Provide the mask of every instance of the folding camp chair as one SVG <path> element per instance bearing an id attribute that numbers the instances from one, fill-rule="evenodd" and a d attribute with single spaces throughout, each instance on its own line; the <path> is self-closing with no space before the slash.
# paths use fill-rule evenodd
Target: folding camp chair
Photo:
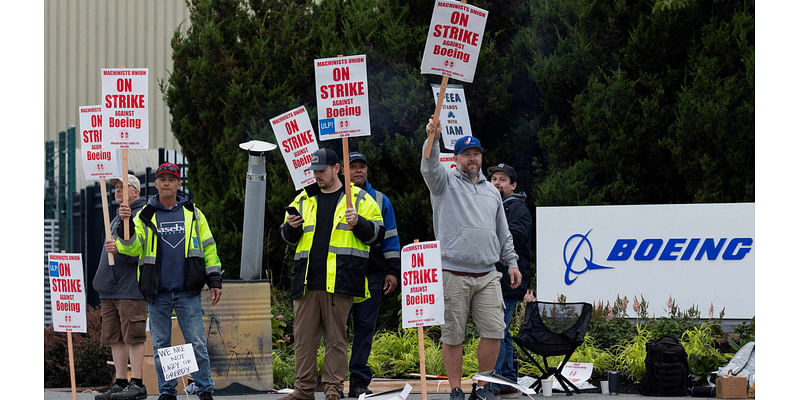
<path id="1" fill-rule="evenodd" d="M 518 354 L 525 360 L 534 364 L 543 374 L 535 381 L 533 388 L 538 391 L 541 387 L 541 380 L 552 376 L 557 379 L 568 396 L 571 395 L 570 386 L 576 393 L 580 393 L 579 389 L 571 382 L 562 375 L 562 371 L 573 352 L 582 344 L 590 323 L 592 311 L 592 305 L 584 302 L 572 303 L 554 303 L 535 301 L 527 304 L 524 321 L 517 335 L 512 338 L 521 350 Z M 547 357 L 564 355 L 564 360 L 557 368 L 548 366 Z M 544 369 L 534 358 L 532 353 L 542 357 L 544 364 Z"/>

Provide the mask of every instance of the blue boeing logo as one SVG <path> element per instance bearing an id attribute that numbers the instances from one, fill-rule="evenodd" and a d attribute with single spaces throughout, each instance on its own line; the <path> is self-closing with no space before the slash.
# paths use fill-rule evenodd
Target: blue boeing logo
<path id="1" fill-rule="evenodd" d="M 563 259 L 566 267 L 565 270 L 564 281 L 566 285 L 570 285 L 578 278 L 570 275 L 580 275 L 589 270 L 602 269 L 610 269 L 614 267 L 604 266 L 593 263 L 593 250 L 591 244 L 588 239 L 588 235 L 592 231 L 591 229 L 585 234 L 575 234 L 569 237 L 566 241 L 563 250 Z M 583 251 L 584 256 L 585 266 L 579 270 L 574 269 L 575 265 L 575 261 L 584 245 L 587 250 Z M 574 246 L 569 253 L 568 249 L 572 244 Z M 588 258 L 586 255 L 588 249 Z"/>

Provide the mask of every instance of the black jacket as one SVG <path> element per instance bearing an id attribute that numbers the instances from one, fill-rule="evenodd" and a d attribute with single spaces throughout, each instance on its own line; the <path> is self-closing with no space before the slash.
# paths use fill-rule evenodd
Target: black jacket
<path id="1" fill-rule="evenodd" d="M 522 282 L 517 288 L 512 289 L 510 285 L 510 278 L 508 272 L 508 267 L 500 263 L 496 263 L 496 269 L 503 274 L 500 282 L 504 298 L 520 300 L 523 298 L 528 286 L 531 270 L 530 266 L 531 254 L 532 230 L 532 216 L 525 202 L 526 197 L 525 193 L 514 193 L 503 199 L 503 205 L 510 232 L 512 234 L 515 252 L 518 256 L 518 264 L 519 270 L 522 276 Z"/>

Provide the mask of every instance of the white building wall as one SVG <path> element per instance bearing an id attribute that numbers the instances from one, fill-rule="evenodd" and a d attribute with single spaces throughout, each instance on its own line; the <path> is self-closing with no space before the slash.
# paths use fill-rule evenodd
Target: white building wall
<path id="1" fill-rule="evenodd" d="M 169 42 L 179 25 L 185 31 L 189 24 L 189 13 L 184 0 L 46 0 L 44 8 L 44 140 L 58 140 L 58 132 L 74 124 L 79 130 L 78 106 L 101 104 L 100 70 L 104 68 L 127 67 L 149 67 L 150 80 L 149 85 L 149 148 L 181 149 L 171 130 L 169 111 L 158 86 L 160 80 L 166 81 L 172 69 L 172 50 Z"/>

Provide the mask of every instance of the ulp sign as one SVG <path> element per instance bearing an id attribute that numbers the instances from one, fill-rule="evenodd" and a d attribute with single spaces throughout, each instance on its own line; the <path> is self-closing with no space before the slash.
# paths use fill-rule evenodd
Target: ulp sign
<path id="1" fill-rule="evenodd" d="M 58 332 L 86 332 L 85 292 L 83 282 L 83 269 L 81 254 L 59 253 L 49 253 L 48 258 L 48 274 L 50 283 L 52 316 L 54 330 Z"/>

